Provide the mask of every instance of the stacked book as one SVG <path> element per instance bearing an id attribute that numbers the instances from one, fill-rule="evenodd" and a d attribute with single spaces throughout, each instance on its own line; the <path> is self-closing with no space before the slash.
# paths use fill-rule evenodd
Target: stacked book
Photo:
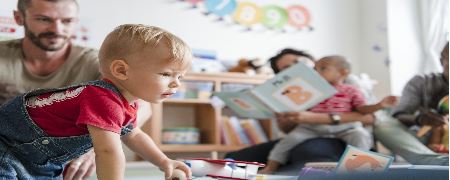
<path id="1" fill-rule="evenodd" d="M 267 135 L 264 131 L 259 121 L 254 119 L 238 119 L 237 117 L 231 116 L 232 117 L 222 116 L 222 144 L 229 145 L 251 145 L 263 143 L 268 141 L 269 139 Z"/>

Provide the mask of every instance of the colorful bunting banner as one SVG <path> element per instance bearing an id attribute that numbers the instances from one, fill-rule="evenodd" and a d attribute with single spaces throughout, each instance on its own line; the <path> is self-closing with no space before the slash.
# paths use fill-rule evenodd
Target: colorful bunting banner
<path id="1" fill-rule="evenodd" d="M 286 7 L 282 7 L 278 5 L 267 5 L 261 6 L 252 2 L 244 1 L 246 2 L 238 2 L 235 0 L 180 0 L 192 4 L 195 9 L 201 4 L 203 4 L 207 12 L 203 13 L 206 15 L 212 14 L 218 16 L 220 20 L 229 17 L 237 24 L 241 25 L 248 29 L 251 29 L 251 27 L 259 24 L 268 29 L 284 31 L 286 29 L 302 30 L 307 29 L 310 31 L 314 30 L 311 24 L 311 15 L 308 9 L 301 5 L 293 5 Z"/>

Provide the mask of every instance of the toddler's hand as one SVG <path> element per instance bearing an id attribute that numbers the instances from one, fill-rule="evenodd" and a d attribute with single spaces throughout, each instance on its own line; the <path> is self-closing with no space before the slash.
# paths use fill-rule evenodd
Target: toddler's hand
<path id="1" fill-rule="evenodd" d="M 398 102 L 398 98 L 399 100 L 398 96 L 388 96 L 384 98 L 383 98 L 380 103 L 380 104 L 383 108 L 392 107 L 396 105 Z"/>
<path id="2" fill-rule="evenodd" d="M 173 171 L 176 169 L 178 169 L 182 171 L 186 174 L 187 177 L 185 178 L 190 179 L 191 177 L 191 175 L 192 173 L 189 167 L 184 163 L 183 162 L 170 159 L 167 158 L 167 159 L 163 161 L 160 165 L 160 170 L 164 171 L 165 175 L 165 179 L 168 179 L 172 177 L 173 175 Z"/>

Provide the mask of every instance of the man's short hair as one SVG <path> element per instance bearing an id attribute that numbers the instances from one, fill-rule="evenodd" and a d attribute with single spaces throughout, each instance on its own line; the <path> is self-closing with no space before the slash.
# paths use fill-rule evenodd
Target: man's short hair
<path id="1" fill-rule="evenodd" d="M 185 42 L 176 36 L 165 30 L 158 27 L 139 24 L 125 24 L 117 27 L 111 32 L 107 36 L 103 42 L 99 51 L 100 66 L 105 67 L 113 60 L 125 60 L 143 52 L 142 51 L 147 48 L 154 48 L 161 43 L 167 43 L 171 57 L 171 60 L 182 62 L 186 56 L 191 56 L 191 50 Z"/>
<path id="2" fill-rule="evenodd" d="M 297 50 L 288 48 L 281 50 L 277 55 L 276 55 L 270 58 L 269 61 L 271 65 L 272 70 L 273 68 L 274 73 L 276 73 L 280 72 L 280 70 L 276 65 L 276 64 L 280 59 L 283 56 L 289 54 L 291 54 L 308 58 L 312 60 L 313 61 L 315 60 L 313 56 L 304 51 Z"/>
<path id="3" fill-rule="evenodd" d="M 18 11 L 20 11 L 24 16 L 25 14 L 26 9 L 30 7 L 33 0 L 18 0 L 17 7 Z M 45 1 L 57 3 L 57 2 L 66 1 L 73 1 L 76 5 L 78 8 L 78 4 L 76 0 L 43 0 Z"/>

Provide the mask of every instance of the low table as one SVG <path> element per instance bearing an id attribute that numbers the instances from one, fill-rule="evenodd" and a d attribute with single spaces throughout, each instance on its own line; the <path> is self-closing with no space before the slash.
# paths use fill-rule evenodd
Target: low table
<path id="1" fill-rule="evenodd" d="M 164 179 L 164 173 L 157 168 L 157 167 L 152 164 L 148 162 L 143 161 L 141 162 L 129 162 L 126 164 L 125 179 L 128 180 L 160 180 Z M 252 179 L 257 180 L 297 180 L 298 176 L 292 176 L 270 175 L 259 175 L 256 177 Z M 196 178 L 193 179 L 197 180 L 214 180 L 214 178 L 206 177 L 200 177 Z M 97 179 L 95 174 L 88 179 L 91 180 L 95 180 Z"/>
<path id="2" fill-rule="evenodd" d="M 298 177 L 298 180 L 362 180 L 397 180 L 401 179 L 412 180 L 422 180 L 426 179 L 439 180 L 449 180 L 449 166 L 442 166 L 420 165 L 391 165 L 387 172 L 358 173 L 336 174 L 311 174 Z"/>

